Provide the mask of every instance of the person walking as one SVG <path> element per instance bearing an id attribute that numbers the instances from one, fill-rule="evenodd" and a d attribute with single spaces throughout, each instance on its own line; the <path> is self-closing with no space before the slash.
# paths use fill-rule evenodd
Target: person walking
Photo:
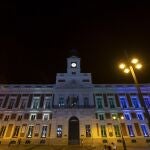
<path id="1" fill-rule="evenodd" d="M 116 150 L 118 148 L 116 146 L 112 141 L 111 145 L 112 143 L 112 150 Z"/>

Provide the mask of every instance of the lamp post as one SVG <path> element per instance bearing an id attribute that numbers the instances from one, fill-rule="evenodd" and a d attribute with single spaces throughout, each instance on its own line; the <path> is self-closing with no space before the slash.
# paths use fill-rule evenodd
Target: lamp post
<path id="1" fill-rule="evenodd" d="M 118 121 L 118 123 L 121 135 L 122 141 L 123 149 L 126 150 L 126 145 L 122 131 L 122 129 L 120 125 L 120 119 L 123 120 L 124 118 L 122 115 L 120 118 L 115 116 L 111 117 L 114 118 L 112 119 Z"/>
<path id="2" fill-rule="evenodd" d="M 127 74 L 131 72 L 131 74 L 133 78 L 137 91 L 138 95 L 139 95 L 139 99 L 141 104 L 144 109 L 145 113 L 145 117 L 147 118 L 149 130 L 150 128 L 150 115 L 148 110 L 144 101 L 144 98 L 143 98 L 139 83 L 138 81 L 134 70 L 136 69 L 139 70 L 142 68 L 142 65 L 137 58 L 135 58 L 131 59 L 131 62 L 128 58 L 128 57 L 127 53 L 125 53 L 126 55 L 127 61 L 126 65 L 125 63 L 121 63 L 119 66 L 119 67 L 123 72 Z"/>

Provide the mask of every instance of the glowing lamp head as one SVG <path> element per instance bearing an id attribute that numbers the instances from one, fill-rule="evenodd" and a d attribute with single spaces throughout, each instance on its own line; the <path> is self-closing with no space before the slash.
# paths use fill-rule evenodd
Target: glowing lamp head
<path id="1" fill-rule="evenodd" d="M 111 117 L 115 120 L 117 119 L 116 116 Z"/>
<path id="2" fill-rule="evenodd" d="M 130 71 L 130 69 L 129 68 L 125 68 L 124 71 L 124 73 L 128 74 Z"/>
<path id="3" fill-rule="evenodd" d="M 137 69 L 141 69 L 142 68 L 142 64 L 139 63 L 135 65 L 136 70 Z"/>
<path id="4" fill-rule="evenodd" d="M 124 69 L 125 68 L 125 64 L 123 63 L 122 62 L 119 66 L 120 69 Z"/>
<path id="5" fill-rule="evenodd" d="M 124 118 L 124 116 L 119 117 L 123 120 Z"/>
<path id="6" fill-rule="evenodd" d="M 131 61 L 131 63 L 136 64 L 138 63 L 138 59 L 137 58 L 133 58 Z"/>

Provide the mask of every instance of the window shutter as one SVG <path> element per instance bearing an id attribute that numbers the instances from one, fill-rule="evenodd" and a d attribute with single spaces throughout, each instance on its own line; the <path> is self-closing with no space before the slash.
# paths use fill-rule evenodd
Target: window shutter
<path id="1" fill-rule="evenodd" d="M 135 112 L 131 112 L 131 115 L 133 119 L 134 119 L 138 118 L 136 117 L 136 113 Z"/>
<path id="2" fill-rule="evenodd" d="M 135 128 L 138 136 L 142 136 L 139 125 L 138 123 L 134 123 Z"/>
<path id="3" fill-rule="evenodd" d="M 31 94 L 29 97 L 29 98 L 28 102 L 27 107 L 30 108 L 32 103 L 32 99 L 33 95 Z"/>
<path id="4" fill-rule="evenodd" d="M 24 115 L 24 119 L 29 119 L 29 113 L 25 113 Z"/>
<path id="5" fill-rule="evenodd" d="M 103 94 L 104 102 L 105 107 L 108 107 L 107 96 L 106 94 Z"/>
<path id="6" fill-rule="evenodd" d="M 110 113 L 105 113 L 106 119 L 111 119 L 111 117 Z"/>
<path id="7" fill-rule="evenodd" d="M 20 94 L 17 96 L 16 105 L 15 103 L 15 108 L 17 108 L 20 102 L 21 95 Z"/>
<path id="8" fill-rule="evenodd" d="M 42 113 L 38 113 L 37 115 L 37 119 L 42 119 Z"/>
<path id="9" fill-rule="evenodd" d="M 98 114 L 96 112 L 95 115 L 96 119 L 98 119 Z"/>
<path id="10" fill-rule="evenodd" d="M 13 120 L 16 119 L 16 114 L 14 112 L 11 116 L 12 121 Z"/>
<path id="11" fill-rule="evenodd" d="M 52 119 L 52 113 L 50 113 L 50 119 Z"/>
<path id="12" fill-rule="evenodd" d="M 122 123 L 120 124 L 121 126 L 123 136 L 127 136 L 127 132 L 125 123 Z"/>
<path id="13" fill-rule="evenodd" d="M 115 94 L 115 98 L 117 107 L 120 107 L 120 103 L 118 94 Z"/>
<path id="14" fill-rule="evenodd" d="M 44 99 L 44 95 L 42 93 L 41 98 L 39 108 L 42 108 L 43 107 Z"/>
<path id="15" fill-rule="evenodd" d="M 7 104 L 9 97 L 9 95 L 6 95 L 5 100 L 3 104 L 3 107 L 1 108 L 5 108 Z"/>
<path id="16" fill-rule="evenodd" d="M 132 107 L 132 104 L 131 99 L 129 94 L 126 94 L 127 99 L 128 101 L 129 107 Z"/>
<path id="17" fill-rule="evenodd" d="M 2 120 L 4 115 L 2 114 L 0 114 L 0 120 Z"/>

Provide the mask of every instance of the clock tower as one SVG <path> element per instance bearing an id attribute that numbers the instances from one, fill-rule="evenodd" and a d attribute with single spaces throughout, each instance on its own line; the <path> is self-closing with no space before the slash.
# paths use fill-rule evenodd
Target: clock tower
<path id="1" fill-rule="evenodd" d="M 67 61 L 67 73 L 70 75 L 79 75 L 80 73 L 80 58 L 79 58 L 76 56 L 72 56 L 68 58 Z"/>

